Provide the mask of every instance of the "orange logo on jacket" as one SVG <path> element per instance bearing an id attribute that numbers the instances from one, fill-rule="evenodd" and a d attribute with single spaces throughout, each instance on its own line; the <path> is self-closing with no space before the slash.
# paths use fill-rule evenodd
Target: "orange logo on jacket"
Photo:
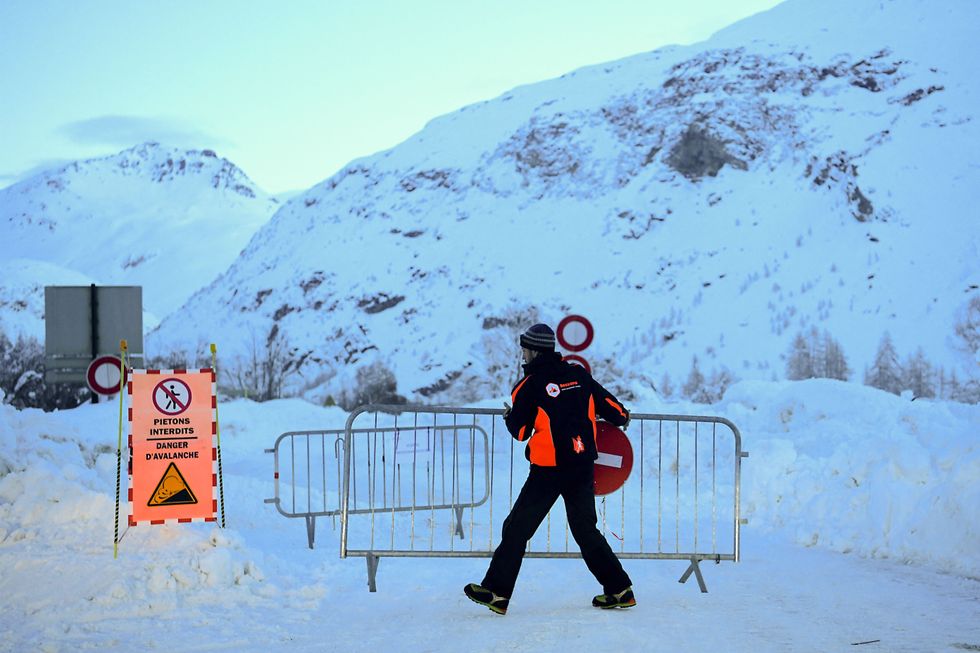
<path id="1" fill-rule="evenodd" d="M 545 389 L 547 394 L 551 397 L 556 397 L 560 394 L 561 390 L 558 384 L 554 383 L 549 383 Z"/>
<path id="2" fill-rule="evenodd" d="M 585 447 L 583 442 L 580 436 L 576 436 L 573 441 L 573 448 L 576 453 L 581 453 L 585 451 Z"/>

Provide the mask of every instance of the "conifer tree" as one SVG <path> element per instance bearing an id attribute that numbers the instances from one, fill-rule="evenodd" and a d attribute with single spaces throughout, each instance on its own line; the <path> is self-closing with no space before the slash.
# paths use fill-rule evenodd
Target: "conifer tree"
<path id="1" fill-rule="evenodd" d="M 948 400 L 957 401 L 961 392 L 961 386 L 954 369 L 946 380 L 945 386 L 945 390 L 943 398 Z"/>
<path id="2" fill-rule="evenodd" d="M 851 372 L 842 348 L 840 344 L 831 337 L 829 333 L 825 331 L 823 336 L 824 344 L 822 372 L 821 377 L 845 381 L 849 379 Z"/>
<path id="3" fill-rule="evenodd" d="M 813 378 L 814 374 L 812 357 L 809 345 L 801 332 L 794 338 L 787 361 L 787 366 L 786 377 L 790 380 L 801 380 Z"/>
<path id="4" fill-rule="evenodd" d="M 807 337 L 807 341 L 810 353 L 812 368 L 812 378 L 821 378 L 825 377 L 824 371 L 825 365 L 825 357 L 826 351 L 824 341 L 816 327 L 811 327 L 810 331 Z"/>
<path id="5" fill-rule="evenodd" d="M 805 337 L 802 332 L 794 338 L 787 360 L 787 380 L 800 380 L 812 378 L 829 378 L 847 381 L 851 372 L 841 346 L 825 329 L 821 335 L 815 328 Z"/>
<path id="6" fill-rule="evenodd" d="M 693 356 L 692 366 L 687 379 L 682 388 L 682 396 L 689 399 L 694 400 L 703 392 L 705 379 L 699 368 L 697 356 Z"/>
<path id="7" fill-rule="evenodd" d="M 963 349 L 973 360 L 980 362 L 980 296 L 973 296 L 961 313 L 960 318 L 954 326 L 954 331 Z"/>
<path id="8" fill-rule="evenodd" d="M 728 388 L 735 380 L 731 372 L 723 366 L 719 369 L 713 370 L 711 377 L 703 397 L 705 400 L 699 403 L 714 403 L 721 400 Z"/>
<path id="9" fill-rule="evenodd" d="M 893 344 L 889 333 L 885 332 L 882 337 L 873 363 L 870 369 L 866 371 L 864 380 L 865 384 L 897 395 L 901 393 L 903 384 L 903 373 Z"/>
<path id="10" fill-rule="evenodd" d="M 932 366 L 925 358 L 924 352 L 920 346 L 912 357 L 908 358 L 904 367 L 904 389 L 910 390 L 915 397 L 934 398 L 936 394 L 934 379 L 935 373 Z"/>

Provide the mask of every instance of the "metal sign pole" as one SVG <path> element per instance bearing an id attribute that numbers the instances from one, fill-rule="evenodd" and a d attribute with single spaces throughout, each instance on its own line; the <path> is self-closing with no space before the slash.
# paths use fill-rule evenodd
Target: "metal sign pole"
<path id="1" fill-rule="evenodd" d="M 115 520 L 114 551 L 114 560 L 118 557 L 120 488 L 121 478 L 121 460 L 122 438 L 123 395 L 125 379 L 125 373 L 127 344 L 127 340 L 121 340 L 120 345 L 121 352 L 120 365 L 119 406 L 118 438 L 117 455 L 117 472 L 116 495 Z"/>
<path id="2" fill-rule="evenodd" d="M 93 361 L 99 354 L 98 347 L 98 309 L 97 286 L 93 282 L 90 286 L 90 316 L 91 338 L 91 353 Z M 98 393 L 93 392 L 91 402 L 96 405 L 99 400 Z"/>

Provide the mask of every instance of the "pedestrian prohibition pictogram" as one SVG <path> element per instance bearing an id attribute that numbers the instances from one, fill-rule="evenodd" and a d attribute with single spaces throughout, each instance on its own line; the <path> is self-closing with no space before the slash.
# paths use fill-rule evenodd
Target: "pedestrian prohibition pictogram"
<path id="1" fill-rule="evenodd" d="M 151 507 L 156 506 L 179 505 L 196 504 L 198 500 L 175 464 L 171 462 L 156 487 L 147 504 Z"/>
<path id="2" fill-rule="evenodd" d="M 162 413 L 168 415 L 177 415 L 182 413 L 190 406 L 191 398 L 191 391 L 188 385 L 178 378 L 169 378 L 157 384 L 153 392 L 153 405 Z"/>

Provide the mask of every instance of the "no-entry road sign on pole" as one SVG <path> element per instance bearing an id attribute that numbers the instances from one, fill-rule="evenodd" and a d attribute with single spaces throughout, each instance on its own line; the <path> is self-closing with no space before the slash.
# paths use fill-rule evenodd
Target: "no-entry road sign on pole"
<path id="1" fill-rule="evenodd" d="M 93 392 L 102 395 L 113 395 L 118 393 L 120 389 L 120 375 L 121 361 L 119 357 L 110 355 L 96 357 L 88 366 L 86 374 L 87 385 Z"/>
<path id="2" fill-rule="evenodd" d="M 563 360 L 580 366 L 584 368 L 588 372 L 591 374 L 592 370 L 588 362 L 582 357 L 576 354 L 569 354 L 564 356 L 563 355 Z"/>
<path id="3" fill-rule="evenodd" d="M 597 422 L 596 443 L 598 455 L 594 469 L 594 475 L 595 495 L 600 496 L 612 493 L 621 488 L 628 478 L 632 468 L 633 460 L 632 448 L 628 438 L 624 432 L 611 424 L 604 422 Z"/>
<path id="4" fill-rule="evenodd" d="M 594 338 L 594 330 L 590 321 L 581 315 L 570 315 L 562 319 L 556 330 L 556 337 L 560 345 L 569 352 L 580 352 L 588 348 Z"/>

